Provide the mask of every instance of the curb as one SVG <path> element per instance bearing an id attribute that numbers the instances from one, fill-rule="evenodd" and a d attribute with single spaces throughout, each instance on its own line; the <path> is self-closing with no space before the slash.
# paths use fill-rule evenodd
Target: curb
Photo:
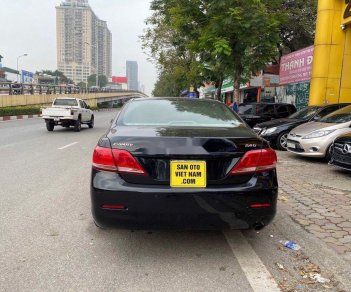
<path id="1" fill-rule="evenodd" d="M 115 111 L 117 111 L 121 109 L 122 108 L 102 108 L 104 109 L 99 109 L 98 112 Z"/>
<path id="2" fill-rule="evenodd" d="M 0 121 L 5 121 L 18 120 L 29 119 L 41 117 L 41 114 L 36 114 L 34 115 L 22 115 L 10 116 L 6 116 L 0 117 Z"/>

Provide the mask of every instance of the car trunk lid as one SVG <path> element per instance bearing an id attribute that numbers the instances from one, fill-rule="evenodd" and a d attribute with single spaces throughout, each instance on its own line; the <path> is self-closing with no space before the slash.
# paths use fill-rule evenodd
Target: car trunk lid
<path id="1" fill-rule="evenodd" d="M 112 133 L 108 136 L 111 143 L 112 149 L 118 149 L 125 150 L 131 153 L 145 170 L 148 176 L 142 178 L 135 174 L 121 174 L 124 180 L 130 183 L 157 184 L 170 184 L 170 167 L 171 161 L 206 161 L 207 177 L 208 184 L 217 184 L 224 181 L 233 167 L 248 150 L 261 149 L 263 145 L 261 140 L 251 131 L 245 127 L 231 128 L 219 128 L 215 131 L 212 129 L 186 128 L 170 127 L 166 128 L 130 127 L 118 127 L 118 129 L 111 129 Z M 242 178 L 237 178 L 237 183 L 242 182 Z M 253 177 L 245 175 L 246 180 Z"/>

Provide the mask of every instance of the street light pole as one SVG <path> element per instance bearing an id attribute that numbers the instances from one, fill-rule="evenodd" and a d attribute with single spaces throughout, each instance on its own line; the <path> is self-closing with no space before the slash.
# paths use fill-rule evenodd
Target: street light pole
<path id="1" fill-rule="evenodd" d="M 96 86 L 98 86 L 98 45 L 97 43 L 94 45 L 89 44 L 91 43 L 85 42 L 85 44 L 90 45 L 94 47 L 95 47 L 96 51 L 96 63 L 95 61 L 96 65 L 95 63 L 96 67 Z"/>
<path id="2" fill-rule="evenodd" d="M 28 54 L 24 54 L 17 57 L 17 83 L 19 80 L 18 81 L 19 70 L 19 59 L 22 57 L 28 56 Z"/>

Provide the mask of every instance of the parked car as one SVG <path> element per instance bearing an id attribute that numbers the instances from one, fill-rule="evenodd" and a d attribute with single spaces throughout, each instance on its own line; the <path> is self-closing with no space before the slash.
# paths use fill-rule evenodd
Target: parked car
<path id="1" fill-rule="evenodd" d="M 321 118 L 337 110 L 351 104 L 331 104 L 333 105 L 318 106 L 314 106 L 306 107 L 291 115 L 287 118 L 277 119 L 270 121 L 258 124 L 253 128 L 255 132 L 261 136 L 268 141 L 269 141 L 271 146 L 277 148 L 281 150 L 286 150 L 287 146 L 287 141 L 288 133 L 294 128 L 309 121 L 317 121 Z"/>
<path id="2" fill-rule="evenodd" d="M 335 139 L 330 151 L 330 160 L 329 164 L 351 171 L 351 130 L 350 128 L 350 132 Z"/>
<path id="3" fill-rule="evenodd" d="M 275 119 L 288 117 L 290 115 L 296 112 L 295 106 L 291 104 L 279 103 L 244 103 L 239 105 L 238 112 L 241 118 L 251 127 L 255 126 L 256 124 L 268 121 Z"/>
<path id="4" fill-rule="evenodd" d="M 59 97 L 54 100 L 51 107 L 42 109 L 42 118 L 45 120 L 47 129 L 49 131 L 53 131 L 55 126 L 60 125 L 67 128 L 73 126 L 75 131 L 80 132 L 82 124 L 87 124 L 90 128 L 94 128 L 94 115 L 90 108 L 83 100 L 74 98 Z"/>
<path id="5" fill-rule="evenodd" d="M 231 228 L 232 229 L 261 228 L 269 223 L 275 215 L 278 189 L 276 169 L 276 153 L 265 140 L 260 138 L 232 111 L 222 103 L 210 100 L 168 98 L 156 99 L 144 98 L 129 101 L 113 121 L 109 130 L 99 141 L 94 151 L 91 181 L 91 192 L 92 212 L 96 225 L 101 227 L 150 228 L 213 229 Z"/>
<path id="6" fill-rule="evenodd" d="M 309 122 L 295 128 L 289 133 L 287 143 L 287 150 L 298 155 L 314 157 L 324 157 L 329 160 L 329 149 L 335 138 L 339 136 L 347 133 L 350 131 L 351 121 L 351 106 L 346 106 L 328 115 L 316 122 Z"/>

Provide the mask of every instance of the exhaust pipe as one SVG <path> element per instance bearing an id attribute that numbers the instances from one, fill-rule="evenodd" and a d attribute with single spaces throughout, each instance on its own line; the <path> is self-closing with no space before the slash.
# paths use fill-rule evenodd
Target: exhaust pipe
<path id="1" fill-rule="evenodd" d="M 264 228 L 265 226 L 265 224 L 261 222 L 257 222 L 259 223 L 255 223 L 253 227 L 254 227 L 254 230 L 258 231 Z"/>

